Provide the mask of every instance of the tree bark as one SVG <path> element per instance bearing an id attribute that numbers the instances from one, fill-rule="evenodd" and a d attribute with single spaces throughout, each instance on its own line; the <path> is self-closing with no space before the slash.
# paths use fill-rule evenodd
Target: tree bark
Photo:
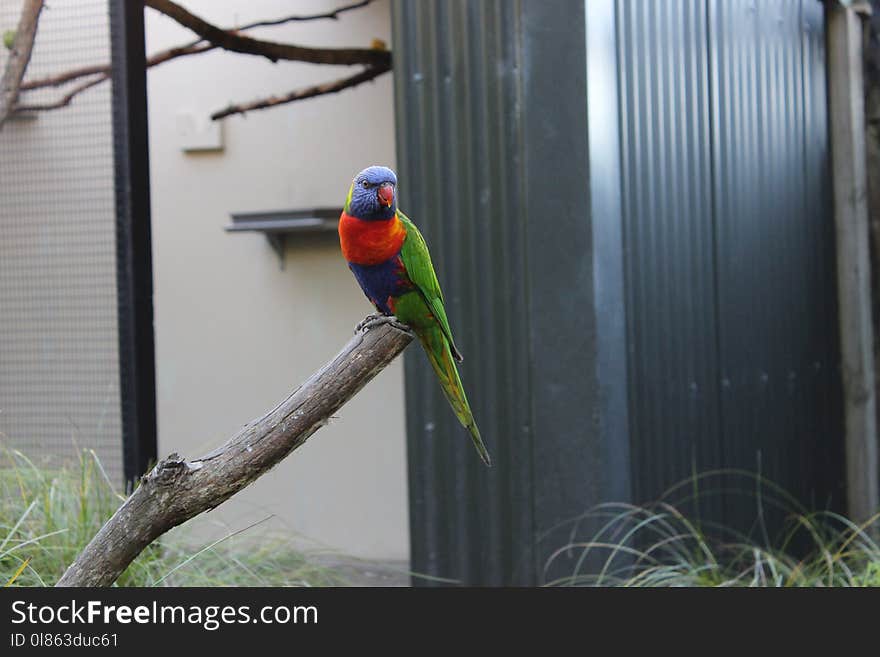
<path id="1" fill-rule="evenodd" d="M 265 473 L 308 439 L 317 430 L 328 423 L 330 417 L 410 344 L 412 335 L 385 324 L 357 334 L 331 361 L 313 375 L 275 408 L 247 425 L 223 446 L 195 460 L 188 461 L 174 453 L 160 462 L 142 479 L 138 487 L 99 531 L 60 579 L 56 586 L 109 586 L 151 542 L 170 529 L 203 512 L 214 508 Z"/>
<path id="2" fill-rule="evenodd" d="M 288 60 L 319 64 L 342 65 L 390 66 L 391 53 L 386 50 L 372 48 L 368 49 L 354 48 L 313 48 L 260 40 L 222 29 L 207 22 L 171 0 L 145 0 L 145 5 L 164 14 L 195 33 L 202 39 L 208 41 L 216 46 L 229 51 L 266 57 L 269 61 Z"/>
<path id="3" fill-rule="evenodd" d="M 353 76 L 293 91 L 281 96 L 273 96 L 242 104 L 232 104 L 221 110 L 217 111 L 210 115 L 211 120 L 219 120 L 235 114 L 244 114 L 251 111 L 259 110 L 310 98 L 336 93 L 374 79 L 391 70 L 390 67 L 368 67 L 359 73 Z"/>
<path id="4" fill-rule="evenodd" d="M 373 0 L 362 0 L 323 13 L 307 15 L 291 15 L 276 19 L 253 22 L 236 28 L 222 29 L 212 25 L 172 2 L 165 0 L 145 0 L 145 4 L 177 21 L 199 34 L 199 38 L 191 42 L 156 53 L 145 60 L 148 68 L 180 57 L 208 52 L 218 48 L 224 48 L 239 52 L 262 55 L 274 62 L 280 59 L 285 59 L 323 64 L 364 64 L 365 70 L 351 77 L 288 93 L 280 97 L 274 96 L 238 105 L 233 104 L 211 116 L 215 119 L 222 117 L 275 106 L 339 91 L 359 85 L 391 70 L 391 53 L 384 47 L 373 46 L 369 49 L 334 49 L 310 48 L 257 40 L 242 36 L 242 32 L 256 28 L 323 19 L 338 20 L 340 14 L 367 6 Z M 11 108 L 11 111 L 47 111 L 66 107 L 79 94 L 110 78 L 110 64 L 85 66 L 20 83 L 20 91 L 61 86 L 78 78 L 97 76 L 77 86 L 57 100 Z M 216 39 L 218 34 L 224 35 L 219 42 L 213 42 L 202 35 L 212 35 Z"/>
<path id="5" fill-rule="evenodd" d="M 4 72 L 0 81 L 0 129 L 14 109 L 23 77 L 31 56 L 40 14 L 44 4 L 43 0 L 26 0 L 24 4 Z"/>

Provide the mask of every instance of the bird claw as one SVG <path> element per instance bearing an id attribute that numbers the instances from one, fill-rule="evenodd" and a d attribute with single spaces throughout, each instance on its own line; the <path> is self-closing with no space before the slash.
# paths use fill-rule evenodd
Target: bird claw
<path id="1" fill-rule="evenodd" d="M 372 313 L 364 318 L 362 321 L 357 324 L 355 329 L 355 333 L 361 332 L 367 325 L 376 320 L 385 316 L 380 313 Z"/>
<path id="2" fill-rule="evenodd" d="M 380 325 L 387 324 L 394 328 L 410 335 L 415 335 L 408 325 L 402 323 L 394 315 L 372 314 L 367 317 L 357 325 L 356 332 L 365 332 Z"/>

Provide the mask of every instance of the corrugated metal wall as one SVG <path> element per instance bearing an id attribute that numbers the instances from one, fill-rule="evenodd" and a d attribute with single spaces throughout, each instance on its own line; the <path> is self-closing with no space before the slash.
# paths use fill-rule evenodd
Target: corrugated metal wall
<path id="1" fill-rule="evenodd" d="M 122 447 L 119 392 L 113 132 L 111 122 L 111 89 L 109 81 L 78 96 L 69 107 L 7 122 L 0 134 L 0 445 L 22 450 L 37 461 L 53 456 L 55 464 L 87 447 L 95 449 L 109 475 L 122 484 Z M 107 63 L 111 55 L 107 0 L 61 0 L 43 10 L 27 80 L 82 66 Z M 0 3 L 0 30 L 16 26 L 21 2 Z M 67 92 L 50 89 L 24 93 L 22 102 L 41 103 L 57 100 Z"/>
<path id="2" fill-rule="evenodd" d="M 496 465 L 491 476 L 475 455 L 436 385 L 423 353 L 411 348 L 406 357 L 412 555 L 415 571 L 470 581 L 503 581 L 518 569 L 531 572 L 531 563 L 517 564 L 518 559 L 530 560 L 532 528 L 530 517 L 512 511 L 527 508 L 532 486 L 528 473 L 512 465 L 512 459 L 531 460 L 527 359 L 520 356 L 528 351 L 524 286 L 525 236 L 522 177 L 517 171 L 520 116 L 514 109 L 520 101 L 516 42 L 519 2 L 439 2 L 418 6 L 412 3 L 394 6 L 396 52 L 396 79 L 406 79 L 405 100 L 398 107 L 399 158 L 401 205 L 425 235 L 446 294 L 449 317 L 465 359 L 459 370 Z M 484 536 L 488 544 L 523 544 L 521 556 L 499 550 L 500 559 L 489 558 L 476 536 Z M 459 36 L 450 48 L 451 34 Z"/>
<path id="3" fill-rule="evenodd" d="M 718 296 L 722 386 L 723 448 L 727 466 L 756 469 L 759 453 L 762 472 L 812 507 L 844 509 L 843 431 L 841 423 L 834 234 L 827 122 L 823 7 L 817 0 L 785 1 L 750 7 L 747 3 L 711 2 L 710 22 L 717 44 L 713 51 L 714 155 Z"/>
<path id="4" fill-rule="evenodd" d="M 451 322 L 466 355 L 461 374 L 497 467 L 484 472 L 448 409 L 420 351 L 406 354 L 413 571 L 473 584 L 527 584 L 554 580 L 578 567 L 558 547 L 592 534 L 588 523 L 565 523 L 595 504 L 610 500 L 647 502 L 693 473 L 721 467 L 755 469 L 816 507 L 843 502 L 832 224 L 828 201 L 822 11 L 819 1 L 717 2 L 706 0 L 542 2 L 396 1 L 393 6 L 401 205 L 424 231 L 448 297 Z M 755 518 L 755 501 L 728 493 L 700 500 L 703 518 L 743 526 Z"/>
<path id="5" fill-rule="evenodd" d="M 479 2 L 396 2 L 393 6 L 401 206 L 423 230 L 446 294 L 450 320 L 465 358 L 460 371 L 476 417 L 496 464 L 490 471 L 483 466 L 448 407 L 419 349 L 409 349 L 406 359 L 412 564 L 414 572 L 475 584 L 536 583 L 551 552 L 569 540 L 571 528 L 561 523 L 583 512 L 585 500 L 594 499 L 602 477 L 602 451 L 585 410 L 596 406 L 593 314 L 577 309 L 593 307 L 588 212 L 586 130 L 572 135 L 560 129 L 582 119 L 586 105 L 585 68 L 576 65 L 561 89 L 555 76 L 561 53 L 573 54 L 583 65 L 583 6 L 561 13 L 557 3 L 495 1 Z"/>
<path id="6" fill-rule="evenodd" d="M 677 0 L 655 3 L 618 1 L 618 13 L 626 258 L 627 304 L 629 314 L 631 434 L 635 501 L 651 500 L 688 473 L 720 467 L 757 471 L 813 506 L 842 505 L 842 449 L 836 345 L 834 238 L 829 196 L 822 6 L 814 0 L 783 0 L 774 2 Z M 756 518 L 756 507 L 743 497 L 727 497 L 724 520 L 746 528 Z"/>
<path id="7" fill-rule="evenodd" d="M 633 466 L 640 474 L 632 479 L 634 500 L 649 501 L 693 470 L 721 467 L 723 460 L 719 443 L 720 414 L 714 263 L 715 234 L 713 220 L 708 18 L 705 0 L 672 0 L 662 3 L 617 1 L 620 86 L 622 189 L 630 378 L 630 412 Z"/>

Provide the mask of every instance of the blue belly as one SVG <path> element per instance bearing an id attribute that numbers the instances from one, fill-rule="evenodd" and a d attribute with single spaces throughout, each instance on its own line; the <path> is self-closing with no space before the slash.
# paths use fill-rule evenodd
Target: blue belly
<path id="1" fill-rule="evenodd" d="M 388 315 L 393 314 L 393 310 L 388 304 L 389 298 L 396 298 L 413 289 L 413 286 L 398 255 L 382 263 L 375 265 L 360 265 L 349 262 L 349 267 L 354 274 L 366 296 L 381 313 Z"/>

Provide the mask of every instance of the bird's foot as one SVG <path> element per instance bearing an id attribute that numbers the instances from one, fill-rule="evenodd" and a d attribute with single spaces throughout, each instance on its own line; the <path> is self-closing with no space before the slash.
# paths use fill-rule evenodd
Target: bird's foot
<path id="1" fill-rule="evenodd" d="M 367 317 L 357 325 L 356 332 L 364 332 L 381 325 L 387 324 L 401 331 L 410 335 L 415 335 L 409 326 L 399 321 L 394 315 L 374 314 Z"/>
<path id="2" fill-rule="evenodd" d="M 355 333 L 361 332 L 368 324 L 385 316 L 381 313 L 372 313 L 364 318 L 362 321 L 357 324 L 355 329 Z"/>

